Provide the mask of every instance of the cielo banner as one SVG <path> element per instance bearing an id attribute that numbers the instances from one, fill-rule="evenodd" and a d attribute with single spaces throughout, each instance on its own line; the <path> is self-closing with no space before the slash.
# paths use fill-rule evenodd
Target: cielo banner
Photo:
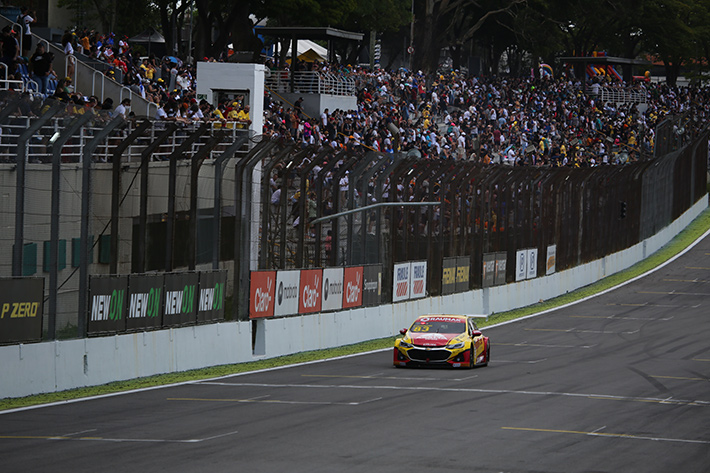
<path id="1" fill-rule="evenodd" d="M 252 271 L 250 274 L 250 295 L 249 318 L 274 317 L 276 286 L 276 271 Z"/>
<path id="2" fill-rule="evenodd" d="M 124 332 L 126 328 L 126 324 L 128 304 L 128 276 L 90 276 L 90 303 L 87 330 L 89 335 Z"/>
<path id="3" fill-rule="evenodd" d="M 42 336 L 43 305 L 44 295 L 44 278 L 2 278 L 0 282 L 0 344 L 4 344 L 21 342 L 40 341 Z"/>

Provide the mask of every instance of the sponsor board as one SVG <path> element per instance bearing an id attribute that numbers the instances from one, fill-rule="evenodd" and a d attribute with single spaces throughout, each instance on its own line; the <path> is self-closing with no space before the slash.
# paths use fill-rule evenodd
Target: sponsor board
<path id="1" fill-rule="evenodd" d="M 363 284 L 364 268 L 360 266 L 344 268 L 343 279 L 344 286 L 343 293 L 342 307 L 347 308 L 360 307 L 363 303 Z"/>
<path id="2" fill-rule="evenodd" d="M 90 301 L 87 328 L 88 335 L 121 332 L 125 331 L 128 299 L 128 276 L 107 277 L 93 276 L 90 279 Z"/>
<path id="3" fill-rule="evenodd" d="M 319 269 L 313 270 L 302 270 L 300 277 L 298 308 L 298 312 L 301 314 L 319 312 L 321 311 L 322 297 L 322 286 L 323 270 Z"/>
<path id="4" fill-rule="evenodd" d="M 224 319 L 224 309 L 225 297 L 226 279 L 227 275 L 226 271 L 214 271 L 210 272 L 201 272 L 199 278 L 199 294 L 197 302 L 197 318 L 198 322 L 210 322 Z"/>
<path id="5" fill-rule="evenodd" d="M 297 270 L 289 270 L 287 271 L 278 271 L 276 275 L 275 303 L 274 316 L 294 315 L 299 313 L 299 291 L 301 271 Z"/>
<path id="6" fill-rule="evenodd" d="M 393 282 L 392 301 L 397 302 L 407 300 L 410 298 L 411 267 L 410 261 L 405 263 L 399 263 L 394 265 L 393 274 Z"/>
<path id="7" fill-rule="evenodd" d="M 0 344 L 35 341 L 40 341 L 42 336 L 43 307 L 44 293 L 44 278 L 9 278 L 0 280 Z"/>
<path id="8" fill-rule="evenodd" d="M 199 282 L 199 273 L 195 272 L 186 272 L 182 273 L 169 273 L 164 275 L 164 299 L 163 326 L 177 326 L 193 324 L 196 322 L 198 290 Z"/>
<path id="9" fill-rule="evenodd" d="M 126 328 L 129 330 L 136 330 L 158 328 L 162 326 L 163 285 L 164 275 L 130 275 L 128 282 L 129 287 L 128 308 L 126 319 Z"/>
<path id="10" fill-rule="evenodd" d="M 342 308 L 343 302 L 344 280 L 344 268 L 340 267 L 341 268 L 327 268 L 322 271 L 322 285 L 321 296 L 322 294 L 321 307 L 321 311 L 334 310 L 338 310 Z"/>
<path id="11" fill-rule="evenodd" d="M 426 284 L 427 276 L 427 261 L 416 261 L 411 263 L 411 287 L 410 298 L 421 298 L 425 297 L 427 288 Z"/>
<path id="12" fill-rule="evenodd" d="M 483 254 L 482 273 L 482 287 L 490 287 L 494 285 L 496 281 L 496 254 L 494 253 Z"/>
<path id="13" fill-rule="evenodd" d="M 546 275 L 550 275 L 556 272 L 556 245 L 550 245 L 547 247 L 546 270 Z"/>
<path id="14" fill-rule="evenodd" d="M 526 278 L 529 279 L 535 278 L 537 275 L 538 248 L 527 249 L 526 261 L 527 259 L 527 267 Z"/>
<path id="15" fill-rule="evenodd" d="M 448 257 L 443 259 L 442 264 L 442 295 L 448 295 L 454 293 L 456 289 L 457 257 Z"/>
<path id="16" fill-rule="evenodd" d="M 455 288 L 456 292 L 464 292 L 470 290 L 470 274 L 471 262 L 469 257 L 458 257 L 456 260 L 456 286 Z"/>
<path id="17" fill-rule="evenodd" d="M 275 308 L 276 282 L 276 271 L 252 271 L 250 274 L 250 295 L 249 318 L 273 317 Z"/>
<path id="18" fill-rule="evenodd" d="M 380 304 L 382 299 L 382 265 L 376 264 L 363 267 L 362 303 L 363 306 L 375 306 Z"/>
<path id="19" fill-rule="evenodd" d="M 507 252 L 500 252 L 495 254 L 495 285 L 502 285 L 506 284 L 507 258 Z"/>
<path id="20" fill-rule="evenodd" d="M 527 250 L 520 250 L 516 252 L 516 273 L 515 271 L 516 278 L 516 282 L 518 282 L 526 279 L 527 275 Z"/>

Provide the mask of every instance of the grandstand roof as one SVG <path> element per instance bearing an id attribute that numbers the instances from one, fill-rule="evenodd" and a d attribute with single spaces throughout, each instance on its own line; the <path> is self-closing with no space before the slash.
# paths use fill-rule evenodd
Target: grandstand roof
<path id="1" fill-rule="evenodd" d="M 355 41 L 361 41 L 364 36 L 362 33 L 351 32 L 329 27 L 258 27 L 254 29 L 257 34 L 280 37 L 285 37 L 301 39 L 315 39 L 328 40 L 339 39 Z"/>

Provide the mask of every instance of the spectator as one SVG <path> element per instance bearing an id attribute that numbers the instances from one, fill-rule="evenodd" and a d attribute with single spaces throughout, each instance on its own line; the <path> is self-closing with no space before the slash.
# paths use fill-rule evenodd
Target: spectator
<path id="1" fill-rule="evenodd" d="M 120 116 L 126 118 L 131 106 L 131 99 L 127 98 L 123 99 L 113 112 L 112 117 L 116 117 Z"/>
<path id="2" fill-rule="evenodd" d="M 21 13 L 17 20 L 17 21 L 22 27 L 22 54 L 25 55 L 31 50 L 32 44 L 32 37 L 30 25 L 36 21 L 36 13 L 31 11 L 27 6 L 21 7 Z"/>
<path id="3" fill-rule="evenodd" d="M 39 87 L 39 92 L 43 95 L 47 95 L 47 91 L 49 79 L 55 74 L 52 67 L 53 53 L 45 51 L 45 46 L 43 42 L 39 42 L 34 53 L 30 59 L 29 63 L 32 74 L 32 78 L 36 81 Z"/>

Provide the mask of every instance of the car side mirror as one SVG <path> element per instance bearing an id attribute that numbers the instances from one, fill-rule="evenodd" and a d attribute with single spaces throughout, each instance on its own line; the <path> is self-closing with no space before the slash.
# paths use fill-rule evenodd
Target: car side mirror
<path id="1" fill-rule="evenodd" d="M 482 332 L 478 330 L 474 330 L 472 333 L 473 337 L 477 337 L 482 335 Z"/>
<path id="2" fill-rule="evenodd" d="M 402 328 L 399 332 L 401 335 L 405 335 L 407 331 L 407 330 L 405 327 L 403 330 Z"/>

